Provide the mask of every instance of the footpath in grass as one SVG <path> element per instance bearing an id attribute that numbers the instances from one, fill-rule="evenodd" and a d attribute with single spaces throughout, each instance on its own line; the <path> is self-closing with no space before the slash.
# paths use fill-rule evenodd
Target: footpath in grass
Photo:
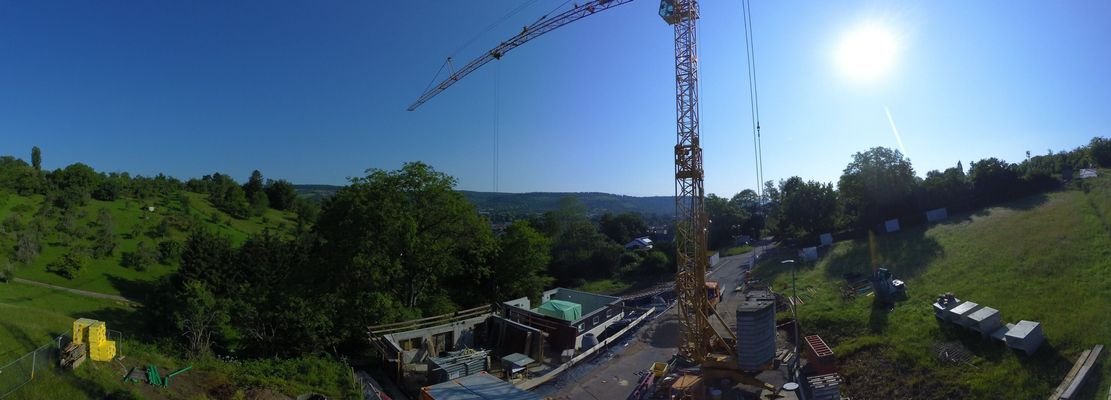
<path id="1" fill-rule="evenodd" d="M 819 334 L 834 347 L 849 383 L 845 387 L 848 394 L 900 398 L 1033 398 L 1046 396 L 1058 385 L 1082 351 L 1098 344 L 1111 345 L 1111 322 L 1107 318 L 1111 302 L 1111 180 L 1103 177 L 1079 189 L 1031 197 L 926 227 L 911 228 L 900 233 L 878 237 L 878 253 L 884 264 L 908 284 L 908 298 L 890 311 L 874 307 L 872 296 L 842 301 L 839 290 L 845 273 L 869 274 L 870 260 L 867 241 L 841 242 L 817 262 L 799 265 L 798 288 L 806 304 L 798 308 L 803 334 Z M 936 322 L 931 307 L 936 295 L 946 292 L 1000 310 L 1004 322 L 1031 320 L 1040 322 L 1047 341 L 1035 355 L 1028 357 L 1008 350 L 998 343 L 981 339 L 978 334 Z M 781 292 L 789 291 L 790 273 L 777 264 L 784 256 L 764 261 L 755 273 Z M 1111 376 L 1111 363 L 1105 361 L 1091 377 L 1081 398 L 1106 398 Z M 934 348 L 943 343 L 955 343 L 970 352 L 972 365 L 939 361 Z"/>

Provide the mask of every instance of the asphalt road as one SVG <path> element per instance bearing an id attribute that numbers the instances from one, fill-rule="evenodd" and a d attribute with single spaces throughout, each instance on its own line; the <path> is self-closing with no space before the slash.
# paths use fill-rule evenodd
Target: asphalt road
<path id="1" fill-rule="evenodd" d="M 552 382 L 533 390 L 537 395 L 559 399 L 626 399 L 643 374 L 653 362 L 667 362 L 676 354 L 679 328 L 676 311 L 673 307 L 648 323 L 623 343 L 616 343 L 608 350 L 591 361 L 576 366 Z M 723 258 L 706 279 L 721 282 L 723 297 L 717 308 L 731 329 L 735 329 L 735 309 L 740 300 L 732 290 L 740 284 L 743 272 L 748 266 L 752 257 L 751 253 Z"/>

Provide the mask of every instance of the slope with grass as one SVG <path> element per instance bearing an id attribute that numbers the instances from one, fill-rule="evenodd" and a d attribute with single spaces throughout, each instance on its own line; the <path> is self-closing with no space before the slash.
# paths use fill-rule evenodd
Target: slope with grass
<path id="1" fill-rule="evenodd" d="M 187 360 L 167 355 L 175 353 L 169 349 L 151 345 L 139 339 L 142 329 L 135 309 L 125 303 L 79 297 L 69 293 L 16 283 L 0 284 L 0 366 L 42 345 L 53 342 L 56 337 L 69 334 L 74 319 L 84 317 L 106 321 L 108 328 L 122 332 L 125 340 L 118 344 L 123 359 L 106 363 L 89 361 L 74 371 L 63 371 L 52 368 L 39 371 L 34 380 L 20 388 L 4 400 L 43 399 L 55 400 L 101 398 L 195 399 L 247 397 L 251 394 L 280 393 L 293 396 L 310 392 L 324 393 L 331 398 L 358 398 L 349 369 L 341 363 L 324 356 L 282 360 L 256 360 L 227 362 L 210 358 Z M 142 367 L 148 364 L 156 364 L 163 375 L 190 364 L 195 368 L 185 374 L 178 376 L 170 388 L 158 389 L 142 384 L 123 383 L 122 378 L 130 367 Z M 17 379 L 11 378 L 4 383 L 14 383 Z"/>
<path id="2" fill-rule="evenodd" d="M 839 290 L 847 273 L 869 274 L 870 259 L 867 241 L 840 242 L 818 262 L 799 266 L 798 285 L 806 303 L 798 309 L 803 334 L 820 334 L 835 347 L 847 380 L 846 394 L 871 398 L 1031 398 L 1047 396 L 1061 380 L 1082 351 L 1097 344 L 1111 345 L 1111 179 L 1104 170 L 1102 176 L 1066 191 L 1031 197 L 925 227 L 917 227 L 877 238 L 877 251 L 883 263 L 908 284 L 908 298 L 891 310 L 873 305 L 873 296 L 842 301 Z M 998 343 L 982 340 L 978 334 L 936 322 L 930 306 L 937 294 L 945 292 L 1000 310 L 1004 322 L 1040 321 L 1047 341 L 1038 352 L 1029 357 L 1007 350 Z M 789 290 L 790 275 L 776 264 L 783 256 L 766 260 L 755 273 L 779 291 Z M 957 343 L 973 355 L 972 364 L 952 365 L 937 358 L 933 347 L 942 343 Z M 1111 375 L 1111 362 L 1104 361 L 1101 368 L 1091 377 L 1082 398 L 1106 398 Z"/>
<path id="3" fill-rule="evenodd" d="M 141 202 L 133 199 L 122 199 L 109 202 L 89 200 L 87 204 L 73 211 L 77 235 L 61 234 L 56 226 L 65 217 L 62 211 L 56 210 L 46 219 L 41 252 L 30 265 L 16 265 L 15 274 L 22 278 L 77 289 L 141 299 L 152 282 L 176 269 L 177 261 L 173 260 L 166 265 L 155 263 L 143 271 L 121 266 L 124 252 L 135 252 L 141 242 L 154 249 L 159 242 L 169 240 L 183 243 L 190 227 L 197 225 L 227 237 L 236 243 L 242 243 L 250 235 L 269 230 L 276 232 L 290 232 L 297 218 L 291 213 L 269 209 L 261 216 L 244 219 L 235 219 L 213 207 L 205 194 L 182 192 L 189 200 L 183 203 L 178 195 L 159 197 Z M 97 234 L 96 220 L 100 209 L 107 209 L 113 222 L 117 245 L 113 255 L 101 259 L 89 258 L 80 272 L 72 280 L 47 270 L 47 266 L 57 261 L 73 248 L 91 248 Z M 25 226 L 31 224 L 44 200 L 42 196 L 21 196 L 8 193 L 0 204 L 0 222 L 13 218 Z M 4 259 L 11 258 L 15 242 L 15 232 L 3 232 L 0 236 Z M 157 230 L 164 220 L 168 229 L 163 232 Z M 154 211 L 147 211 L 145 207 L 154 207 Z"/>

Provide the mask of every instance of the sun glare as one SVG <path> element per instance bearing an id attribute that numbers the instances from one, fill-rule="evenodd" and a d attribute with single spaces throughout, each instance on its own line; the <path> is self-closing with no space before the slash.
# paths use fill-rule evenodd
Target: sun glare
<path id="1" fill-rule="evenodd" d="M 887 28 L 877 24 L 866 24 L 858 27 L 847 33 L 842 39 L 836 51 L 836 60 L 839 70 L 852 80 L 871 81 L 880 79 L 887 75 L 895 62 L 898 45 L 895 38 Z"/>

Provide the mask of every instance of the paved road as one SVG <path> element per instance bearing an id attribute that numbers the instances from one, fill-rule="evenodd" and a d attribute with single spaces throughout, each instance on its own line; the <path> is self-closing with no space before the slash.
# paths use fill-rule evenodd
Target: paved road
<path id="1" fill-rule="evenodd" d="M 675 306 L 667 311 L 648 323 L 624 343 L 618 343 L 592 361 L 575 367 L 552 382 L 533 391 L 540 396 L 561 399 L 626 399 L 644 371 L 654 362 L 670 360 L 677 353 L 678 321 Z M 735 328 L 735 313 L 727 311 L 736 308 L 738 296 L 733 291 L 740 283 L 743 272 L 748 266 L 752 256 L 751 252 L 745 254 L 723 258 L 707 279 L 720 281 L 724 297 L 718 309 L 731 328 Z"/>
<path id="2" fill-rule="evenodd" d="M 20 283 L 43 287 L 56 290 L 64 291 L 87 297 L 111 300 L 130 303 L 136 305 L 142 305 L 139 302 L 119 296 L 69 288 L 16 277 L 13 280 Z"/>

